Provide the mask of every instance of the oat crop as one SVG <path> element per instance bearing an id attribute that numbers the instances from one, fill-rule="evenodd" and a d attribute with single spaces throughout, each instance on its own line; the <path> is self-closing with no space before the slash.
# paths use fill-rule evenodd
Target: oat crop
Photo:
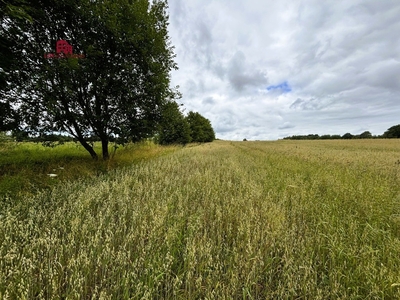
<path id="1" fill-rule="evenodd" d="M 345 141 L 216 142 L 181 149 L 172 153 L 97 177 L 73 182 L 62 182 L 52 189 L 15 201 L 4 199 L 0 205 L 0 298 L 5 299 L 313 299 L 400 299 L 400 166 L 396 163 L 400 157 L 400 144 L 394 140 Z"/>

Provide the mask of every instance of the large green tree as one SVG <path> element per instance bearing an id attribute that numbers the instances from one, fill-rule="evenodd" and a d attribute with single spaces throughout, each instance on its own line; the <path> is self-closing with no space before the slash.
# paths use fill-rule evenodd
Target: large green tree
<path id="1" fill-rule="evenodd" d="M 187 116 L 186 118 L 188 123 L 189 123 L 191 134 L 191 138 L 192 142 L 211 142 L 216 139 L 215 138 L 215 133 L 213 129 L 210 121 L 197 112 L 190 111 Z"/>
<path id="2" fill-rule="evenodd" d="M 116 139 L 120 141 L 138 140 L 154 133 L 161 116 L 161 108 L 167 99 L 174 99 L 175 91 L 170 88 L 170 71 L 175 68 L 173 48 L 170 44 L 167 29 L 168 23 L 167 2 L 160 0 L 105 0 L 101 1 L 81 0 L 37 0 L 34 7 L 30 6 L 28 12 L 33 22 L 26 21 L 14 39 L 11 51 L 21 57 L 16 68 L 8 72 L 8 89 L 3 92 L 2 98 L 14 107 L 18 107 L 18 113 L 23 121 L 22 126 L 27 132 L 36 133 L 67 132 L 80 142 L 94 159 L 97 155 L 87 139 L 95 135 L 101 140 L 103 159 L 109 159 L 108 146 L 109 142 Z M 55 52 L 56 41 L 60 39 L 67 40 L 74 48 L 74 52 L 85 55 L 84 59 L 75 58 L 51 59 L 44 58 L 44 53 Z M 1 30 L 10 35 L 6 26 Z"/>

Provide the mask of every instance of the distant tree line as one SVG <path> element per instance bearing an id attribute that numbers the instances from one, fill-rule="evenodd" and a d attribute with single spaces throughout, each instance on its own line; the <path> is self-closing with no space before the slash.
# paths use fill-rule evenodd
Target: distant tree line
<path id="1" fill-rule="evenodd" d="M 391 127 L 387 130 L 381 135 L 372 135 L 370 131 L 365 131 L 362 133 L 358 135 L 354 135 L 350 133 L 346 133 L 342 135 L 328 135 L 330 134 L 324 135 L 313 134 L 303 135 L 295 135 L 283 138 L 283 139 L 298 140 L 326 140 L 331 139 L 329 140 L 338 139 L 363 139 L 386 138 L 400 138 L 400 124 Z"/>

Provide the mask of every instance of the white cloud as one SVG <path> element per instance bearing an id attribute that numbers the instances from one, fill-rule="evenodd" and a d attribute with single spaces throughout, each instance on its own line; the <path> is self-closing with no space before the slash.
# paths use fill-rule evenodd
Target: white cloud
<path id="1" fill-rule="evenodd" d="M 179 70 L 172 73 L 172 85 L 180 85 L 183 96 L 182 101 L 187 109 L 197 111 L 211 120 L 218 138 L 227 139 L 277 139 L 288 135 L 313 133 L 324 134 L 343 134 L 347 132 L 357 134 L 359 130 L 368 130 L 375 134 L 381 134 L 388 128 L 399 123 L 400 61 L 400 2 L 389 0 L 356 0 L 342 1 L 298 0 L 266 1 L 250 0 L 246 1 L 232 0 L 170 0 L 170 37 L 176 51 Z"/>

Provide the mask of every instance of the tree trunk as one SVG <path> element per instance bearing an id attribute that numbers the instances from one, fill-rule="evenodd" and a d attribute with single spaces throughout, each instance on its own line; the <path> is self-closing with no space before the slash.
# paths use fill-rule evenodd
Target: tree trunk
<path id="1" fill-rule="evenodd" d="M 108 143 L 109 143 L 108 139 L 102 139 L 101 144 L 102 142 L 102 150 L 103 160 L 108 160 L 109 158 Z"/>
<path id="2" fill-rule="evenodd" d="M 84 148 L 89 152 L 91 156 L 94 160 L 98 160 L 98 156 L 96 152 L 94 151 L 93 147 L 88 144 L 85 140 L 80 140 L 79 138 L 79 141 Z"/>

